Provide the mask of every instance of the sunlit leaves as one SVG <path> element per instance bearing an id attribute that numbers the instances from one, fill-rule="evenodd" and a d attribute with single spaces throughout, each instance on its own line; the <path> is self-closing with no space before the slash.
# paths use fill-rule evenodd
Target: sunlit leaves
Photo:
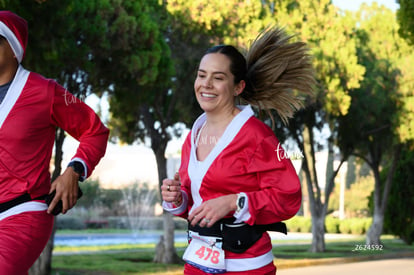
<path id="1" fill-rule="evenodd" d="M 397 12 L 397 15 L 398 21 L 400 25 L 399 33 L 404 37 L 413 45 L 414 45 L 414 1 L 410 0 L 398 0 L 396 1 L 400 4 L 400 8 Z"/>
<path id="2" fill-rule="evenodd" d="M 300 38 L 305 41 L 310 45 L 314 58 L 314 66 L 321 85 L 319 92 L 323 96 L 318 96 L 323 102 L 325 110 L 330 114 L 336 116 L 346 114 L 350 103 L 350 97 L 348 93 L 350 89 L 358 87 L 359 83 L 362 80 L 365 69 L 358 63 L 356 56 L 356 44 L 354 34 L 356 25 L 354 20 L 348 16 L 339 14 L 337 9 L 328 0 L 321 0 L 319 1 L 300 1 L 295 4 L 295 9 L 291 9 L 293 1 L 280 1 L 276 6 L 275 17 L 280 25 L 285 25 L 291 32 L 298 33 Z"/>
<path id="3" fill-rule="evenodd" d="M 397 135 L 399 141 L 404 142 L 414 138 L 414 111 L 413 99 L 414 93 L 414 74 L 413 70 L 414 54 L 414 48 L 408 45 L 406 41 L 399 36 L 398 31 L 398 25 L 394 13 L 383 7 L 379 7 L 375 4 L 370 7 L 365 5 L 357 15 L 359 23 L 366 36 L 361 42 L 361 53 L 370 51 L 373 54 L 365 57 L 365 66 L 372 72 L 366 75 L 365 80 L 376 91 L 384 90 L 383 93 L 384 99 L 393 97 L 396 101 L 398 113 L 387 113 L 392 116 L 393 130 Z M 381 100 L 381 104 L 387 103 Z M 379 70 L 384 71 L 381 74 Z"/>

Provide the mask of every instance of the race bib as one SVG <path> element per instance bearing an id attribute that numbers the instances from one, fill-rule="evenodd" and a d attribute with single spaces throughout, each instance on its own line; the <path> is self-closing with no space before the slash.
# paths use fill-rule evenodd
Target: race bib
<path id="1" fill-rule="evenodd" d="M 184 254 L 183 258 L 187 263 L 192 265 L 205 272 L 214 274 L 225 273 L 226 271 L 224 253 L 224 251 L 221 247 L 221 239 L 216 237 L 200 236 L 195 232 L 190 231 L 190 235 L 191 241 Z"/>

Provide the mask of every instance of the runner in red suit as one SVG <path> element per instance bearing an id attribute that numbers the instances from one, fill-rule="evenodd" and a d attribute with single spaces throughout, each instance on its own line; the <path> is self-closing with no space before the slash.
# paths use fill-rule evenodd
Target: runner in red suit
<path id="1" fill-rule="evenodd" d="M 201 60 L 194 86 L 196 98 L 204 112 L 195 122 L 182 148 L 181 165 L 178 174 L 172 179 L 165 179 L 161 187 L 164 209 L 189 221 L 189 244 L 183 257 L 186 262 L 184 274 L 206 274 L 215 273 L 238 274 L 276 274 L 276 268 L 273 262 L 272 245 L 267 230 L 274 230 L 275 226 L 295 215 L 300 208 L 302 195 L 300 181 L 292 164 L 270 127 L 255 117 L 251 105 L 263 109 L 275 109 L 285 122 L 300 106 L 299 99 L 292 93 L 292 89 L 311 94 L 314 81 L 311 65 L 305 44 L 300 42 L 292 43 L 283 31 L 277 28 L 271 28 L 260 35 L 249 50 L 246 58 L 236 49 L 229 45 L 219 45 L 208 50 Z M 235 97 L 240 97 L 250 105 L 236 105 Z"/>
<path id="2" fill-rule="evenodd" d="M 53 225 L 53 215 L 50 214 L 57 203 L 62 199 L 62 214 L 66 212 L 76 204 L 78 193 L 78 181 L 82 181 L 89 176 L 105 153 L 109 132 L 92 109 L 71 94 L 56 82 L 23 68 L 21 62 L 24 56 L 28 34 L 28 26 L 24 19 L 9 11 L 0 11 L 0 274 L 9 274 L 18 275 L 25 274 L 41 253 L 51 234 Z M 65 171 L 51 185 L 49 168 L 55 137 L 55 127 L 60 127 L 80 142 L 78 149 Z M 45 196 L 53 191 L 57 192 L 49 207 L 45 202 Z"/>

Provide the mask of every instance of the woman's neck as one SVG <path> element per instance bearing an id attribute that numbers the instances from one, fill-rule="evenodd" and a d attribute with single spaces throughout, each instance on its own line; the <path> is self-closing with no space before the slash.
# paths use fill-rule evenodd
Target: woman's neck
<path id="1" fill-rule="evenodd" d="M 213 129 L 225 129 L 227 126 L 232 120 L 240 111 L 236 106 L 232 106 L 218 113 L 210 112 L 206 112 L 206 125 Z"/>

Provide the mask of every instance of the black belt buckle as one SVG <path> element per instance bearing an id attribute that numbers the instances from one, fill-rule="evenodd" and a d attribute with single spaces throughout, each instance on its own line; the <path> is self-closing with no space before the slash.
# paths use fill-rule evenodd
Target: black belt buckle
<path id="1" fill-rule="evenodd" d="M 51 213 L 56 216 L 62 212 L 63 204 L 61 199 L 55 206 L 53 209 Z M 45 201 L 48 206 L 49 206 L 56 194 L 56 190 L 54 190 L 54 191 L 46 196 Z M 78 194 L 77 199 L 81 198 L 83 194 L 83 193 L 80 187 L 78 187 Z"/>

